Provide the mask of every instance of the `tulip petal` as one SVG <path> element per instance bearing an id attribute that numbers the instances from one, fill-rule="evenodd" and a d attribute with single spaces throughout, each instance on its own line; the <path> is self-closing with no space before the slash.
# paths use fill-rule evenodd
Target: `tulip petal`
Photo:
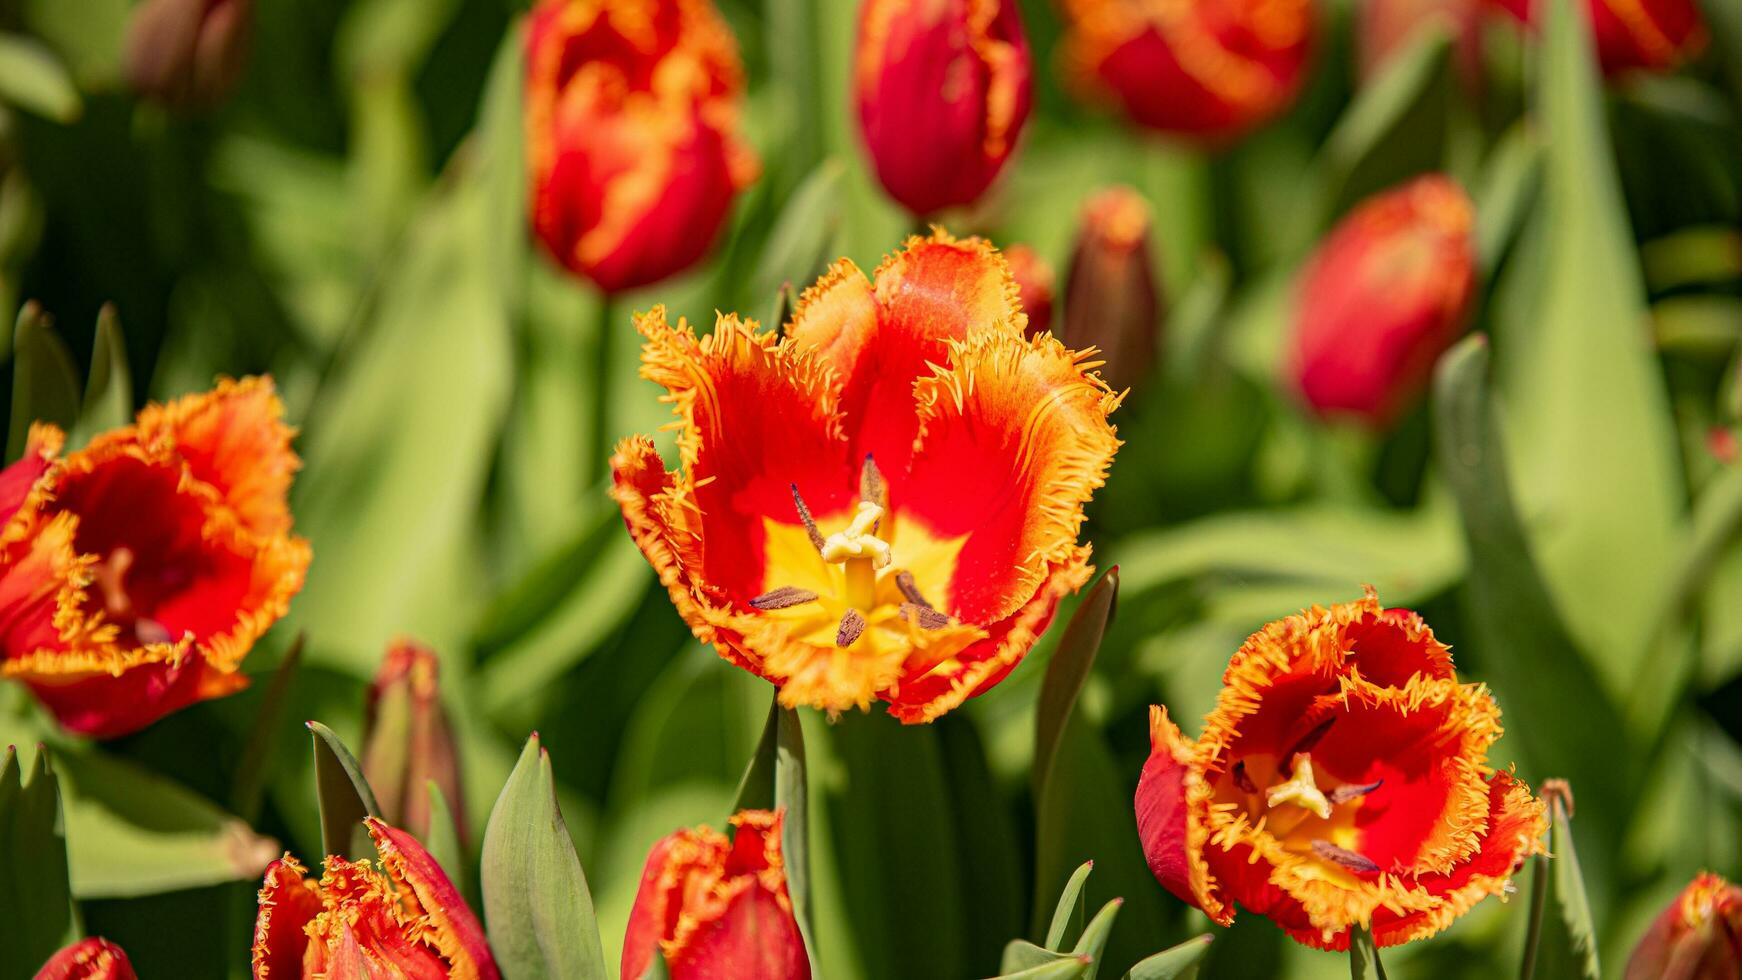
<path id="1" fill-rule="evenodd" d="M 304 956 L 309 940 L 305 929 L 323 908 L 318 886 L 306 877 L 305 870 L 290 854 L 268 865 L 258 897 L 259 904 L 251 956 L 255 980 L 297 980 L 302 977 Z"/>
<path id="2" fill-rule="evenodd" d="M 437 949 L 450 966 L 452 977 L 469 977 L 481 980 L 498 980 L 499 974 L 490 952 L 483 927 L 446 874 L 418 841 L 408 833 L 372 817 L 364 821 L 380 855 L 382 868 L 398 886 L 401 903 L 408 902 L 407 892 L 429 927 L 423 938 Z"/>
<path id="3" fill-rule="evenodd" d="M 252 377 L 237 381 L 221 380 L 213 391 L 189 395 L 163 405 L 149 405 L 140 413 L 133 439 L 156 452 L 173 452 L 186 464 L 188 474 L 215 491 L 220 500 L 236 514 L 241 524 L 256 534 L 273 535 L 287 532 L 292 522 L 286 500 L 292 477 L 301 464 L 290 445 L 295 431 L 282 421 L 283 407 L 270 378 Z"/>
<path id="4" fill-rule="evenodd" d="M 17 461 L 0 471 L 0 544 L 13 540 L 17 532 L 5 527 L 16 513 L 35 495 L 43 493 L 39 486 L 65 441 L 63 433 L 55 426 L 38 423 L 31 426 L 24 453 Z"/>

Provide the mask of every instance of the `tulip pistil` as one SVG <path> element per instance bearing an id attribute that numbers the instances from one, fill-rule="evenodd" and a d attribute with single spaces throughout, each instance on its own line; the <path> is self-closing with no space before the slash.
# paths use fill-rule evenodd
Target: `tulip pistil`
<path id="1" fill-rule="evenodd" d="M 130 624 L 139 644 L 167 643 L 174 639 L 167 628 L 152 618 L 139 616 L 131 596 L 126 590 L 125 579 L 134 562 L 134 555 L 130 548 L 122 546 L 111 551 L 105 560 L 97 564 L 94 569 L 95 582 L 103 598 L 105 612 L 111 619 L 125 627 Z"/>

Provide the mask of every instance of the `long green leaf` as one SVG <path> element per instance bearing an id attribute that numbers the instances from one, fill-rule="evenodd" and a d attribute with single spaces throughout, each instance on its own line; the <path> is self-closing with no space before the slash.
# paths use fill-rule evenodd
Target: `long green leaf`
<path id="1" fill-rule="evenodd" d="M 1348 953 L 1350 966 L 1351 980 L 1387 980 L 1387 976 L 1370 930 L 1362 925 L 1351 928 L 1349 949 Z"/>
<path id="2" fill-rule="evenodd" d="M 0 977 L 30 977 L 55 951 L 78 937 L 80 929 L 72 901 L 58 781 L 49 765 L 48 752 L 39 746 L 30 779 L 21 783 L 21 764 L 13 747 L 7 747 L 0 769 L 0 855 L 0 921 L 5 922 L 5 941 L 0 943 Z"/>
<path id="3" fill-rule="evenodd" d="M 73 444 L 80 445 L 101 431 L 126 425 L 133 417 L 133 394 L 126 346 L 117 312 L 112 304 L 105 304 L 98 313 L 89 374 L 85 388 L 82 407 L 70 438 Z"/>
<path id="4" fill-rule="evenodd" d="M 436 780 L 428 779 L 425 786 L 429 801 L 429 827 L 422 843 L 452 881 L 464 890 L 471 877 L 451 807 Z"/>
<path id="5" fill-rule="evenodd" d="M 1091 962 L 1087 956 L 1067 956 L 1060 959 L 1011 973 L 1002 974 L 997 980 L 1075 980 L 1085 976 Z"/>
<path id="6" fill-rule="evenodd" d="M 838 160 L 826 160 L 797 187 L 774 223 L 751 283 L 752 295 L 756 297 L 775 295 L 788 283 L 801 290 L 820 272 L 823 264 L 833 258 L 834 243 L 842 220 L 841 189 L 845 168 Z M 780 321 L 768 325 L 780 327 Z"/>
<path id="7" fill-rule="evenodd" d="M 1061 950 L 1074 923 L 1079 931 L 1083 920 L 1083 888 L 1093 868 L 1093 861 L 1089 860 L 1080 865 L 1067 881 L 1056 904 L 1045 938 L 1045 947 L 1052 950 Z"/>
<path id="8" fill-rule="evenodd" d="M 319 722 L 308 721 L 307 726 L 311 733 L 315 764 L 318 803 L 320 808 L 323 851 L 329 855 L 340 855 L 356 859 L 368 857 L 374 850 L 363 822 L 367 816 L 380 816 L 379 806 L 357 760 L 334 731 Z"/>
<path id="9" fill-rule="evenodd" d="M 293 685 L 300 666 L 306 636 L 299 633 L 286 650 L 254 713 L 252 727 L 234 771 L 230 800 L 231 808 L 245 820 L 251 821 L 256 817 L 270 772 L 269 761 L 276 752 Z"/>
<path id="10" fill-rule="evenodd" d="M 55 122 L 70 123 L 80 116 L 83 106 L 78 91 L 66 69 L 48 48 L 35 39 L 15 34 L 0 34 L 0 101 L 21 108 Z"/>
<path id="11" fill-rule="evenodd" d="M 591 895 L 579 860 L 557 802 L 549 757 L 534 734 L 528 741 L 489 818 L 484 837 L 481 874 L 488 935 L 497 962 L 507 980 L 592 980 L 607 977 Z"/>
<path id="12" fill-rule="evenodd" d="M 1084 980 L 1093 980 L 1097 973 L 1113 924 L 1124 903 L 1121 898 L 1114 898 L 1105 904 L 1102 908 L 1085 927 L 1072 950 L 1075 955 L 1089 957 L 1090 961 L 1083 975 Z"/>
<path id="13" fill-rule="evenodd" d="M 1193 980 L 1211 944 L 1212 935 L 1203 934 L 1140 961 L 1126 975 L 1125 980 Z"/>
<path id="14" fill-rule="evenodd" d="M 23 454 L 30 425 L 34 422 L 47 422 L 69 429 L 78 416 L 80 403 L 80 388 L 72 359 L 63 342 L 53 333 L 51 321 L 34 301 L 25 304 L 18 313 L 13 340 L 14 369 L 10 423 L 6 460 L 15 460 Z"/>
<path id="15" fill-rule="evenodd" d="M 1038 946 L 1026 940 L 1016 939 L 1010 941 L 1004 948 L 1000 965 L 1000 975 L 1009 975 L 1044 965 L 1064 961 L 1081 962 L 1079 954 L 1071 952 L 1060 952 Z"/>
<path id="16" fill-rule="evenodd" d="M 1550 810 L 1549 854 L 1534 857 L 1529 931 L 1521 971 L 1521 980 L 1598 980 L 1600 973 L 1597 938 L 1571 829 L 1571 796 L 1564 783 L 1549 781 L 1541 788 Z"/>
<path id="17" fill-rule="evenodd" d="M 1034 762 L 1031 777 L 1033 793 L 1037 799 L 1042 796 L 1051 772 L 1060 737 L 1091 670 L 1102 639 L 1114 613 L 1119 584 L 1119 567 L 1115 566 L 1108 570 L 1089 592 L 1073 615 L 1048 665 L 1037 705 Z"/>

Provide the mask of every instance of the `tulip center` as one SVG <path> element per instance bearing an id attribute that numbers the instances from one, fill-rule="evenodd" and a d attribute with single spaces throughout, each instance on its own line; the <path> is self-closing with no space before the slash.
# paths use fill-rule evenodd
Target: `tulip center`
<path id="1" fill-rule="evenodd" d="M 1223 796 L 1231 789 L 1233 803 L 1243 807 L 1249 819 L 1291 851 L 1306 854 L 1357 875 L 1377 874 L 1382 868 L 1355 849 L 1359 837 L 1354 819 L 1360 800 L 1380 787 L 1381 783 L 1340 783 L 1314 767 L 1310 752 L 1297 750 L 1287 754 L 1288 767 L 1278 766 L 1276 756 L 1256 755 L 1241 759 L 1231 767 Z"/>
<path id="2" fill-rule="evenodd" d="M 93 567 L 94 581 L 103 600 L 105 614 L 124 631 L 130 629 L 140 644 L 168 643 L 173 639 L 168 629 L 154 619 L 147 616 L 141 616 L 126 586 L 127 576 L 134 563 L 134 553 L 129 547 L 117 546 L 105 558 Z"/>

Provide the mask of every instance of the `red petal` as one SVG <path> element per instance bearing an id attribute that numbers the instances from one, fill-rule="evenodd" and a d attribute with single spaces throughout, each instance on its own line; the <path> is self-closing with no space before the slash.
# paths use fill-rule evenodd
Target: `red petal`
<path id="1" fill-rule="evenodd" d="M 268 866 L 258 898 L 259 905 L 252 949 L 253 974 L 256 980 L 299 980 L 303 974 L 303 961 L 308 942 L 305 928 L 323 909 L 319 888 L 304 876 L 304 870 L 289 854 Z"/>

